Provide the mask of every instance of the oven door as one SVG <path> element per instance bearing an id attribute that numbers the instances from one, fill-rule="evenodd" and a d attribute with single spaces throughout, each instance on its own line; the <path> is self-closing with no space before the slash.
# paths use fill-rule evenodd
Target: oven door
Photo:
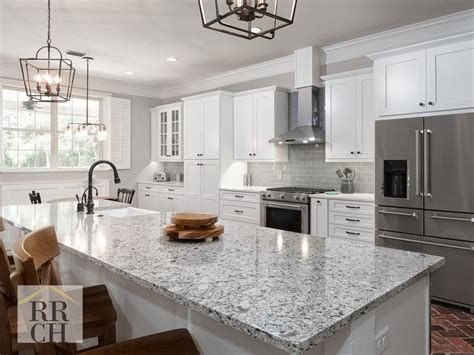
<path id="1" fill-rule="evenodd" d="M 309 205 L 294 203 L 285 203 L 274 201 L 262 201 L 261 206 L 261 225 L 270 228 L 301 233 L 309 234 Z"/>

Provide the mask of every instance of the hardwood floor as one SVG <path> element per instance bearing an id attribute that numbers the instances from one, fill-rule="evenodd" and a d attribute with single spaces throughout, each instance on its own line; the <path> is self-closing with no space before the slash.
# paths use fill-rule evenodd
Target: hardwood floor
<path id="1" fill-rule="evenodd" d="M 431 345 L 432 355 L 474 355 L 474 314 L 469 313 L 466 309 L 446 304 L 433 301 L 431 308 Z"/>

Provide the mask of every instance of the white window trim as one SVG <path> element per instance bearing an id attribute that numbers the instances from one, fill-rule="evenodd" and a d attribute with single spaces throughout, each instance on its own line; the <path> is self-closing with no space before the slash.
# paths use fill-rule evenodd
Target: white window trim
<path id="1" fill-rule="evenodd" d="M 57 168 L 57 154 L 52 153 L 57 151 L 58 138 L 57 121 L 56 122 L 52 122 L 51 129 L 51 164 L 55 168 L 33 168 L 11 169 L 3 169 L 3 122 L 0 126 L 0 150 L 2 154 L 0 154 L 0 173 L 5 174 L 36 173 L 59 172 L 82 172 L 87 171 L 90 169 L 85 167 L 71 168 Z M 102 100 L 101 109 L 101 117 L 103 118 L 103 122 L 108 128 L 110 125 L 110 107 L 108 107 L 112 94 L 110 93 L 89 90 L 89 97 Z M 23 90 L 24 86 L 22 81 L 2 78 L 0 78 L 0 110 L 3 116 L 3 87 Z M 74 96 L 80 96 L 81 98 L 85 98 L 87 93 L 85 89 L 74 88 Z M 108 141 L 103 145 L 102 158 L 107 159 L 109 155 L 109 145 Z M 111 169 L 107 167 L 108 168 L 98 168 L 94 171 L 107 171 Z M 52 111 L 57 110 L 54 106 Z"/>

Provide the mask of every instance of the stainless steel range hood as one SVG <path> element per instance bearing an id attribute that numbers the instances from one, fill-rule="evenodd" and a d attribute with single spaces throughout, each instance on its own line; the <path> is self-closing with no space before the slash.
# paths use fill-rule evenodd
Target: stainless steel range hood
<path id="1" fill-rule="evenodd" d="M 295 82 L 298 93 L 290 93 L 289 102 L 290 100 L 289 111 L 290 123 L 293 121 L 291 116 L 295 114 L 291 107 L 291 100 L 297 99 L 296 123 L 288 132 L 281 135 L 270 140 L 269 143 L 288 144 L 298 144 L 317 143 L 321 144 L 325 142 L 324 117 L 322 98 L 323 89 L 318 88 L 313 84 L 319 81 L 319 58 L 318 51 L 315 47 L 310 47 L 295 51 L 296 65 Z"/>

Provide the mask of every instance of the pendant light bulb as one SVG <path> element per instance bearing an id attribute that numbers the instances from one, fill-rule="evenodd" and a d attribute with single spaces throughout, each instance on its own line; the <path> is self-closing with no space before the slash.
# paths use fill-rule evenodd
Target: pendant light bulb
<path id="1" fill-rule="evenodd" d="M 37 73 L 35 76 L 35 80 L 37 83 L 41 83 L 42 81 L 43 80 L 41 75 L 39 74 L 41 73 Z"/>
<path id="2" fill-rule="evenodd" d="M 49 73 L 45 73 L 43 77 L 45 82 L 48 84 L 51 84 L 52 83 L 52 79 Z"/>
<path id="3" fill-rule="evenodd" d="M 108 135 L 105 127 L 101 127 L 98 132 L 97 135 L 98 142 L 99 141 L 104 141 L 106 140 Z"/>

